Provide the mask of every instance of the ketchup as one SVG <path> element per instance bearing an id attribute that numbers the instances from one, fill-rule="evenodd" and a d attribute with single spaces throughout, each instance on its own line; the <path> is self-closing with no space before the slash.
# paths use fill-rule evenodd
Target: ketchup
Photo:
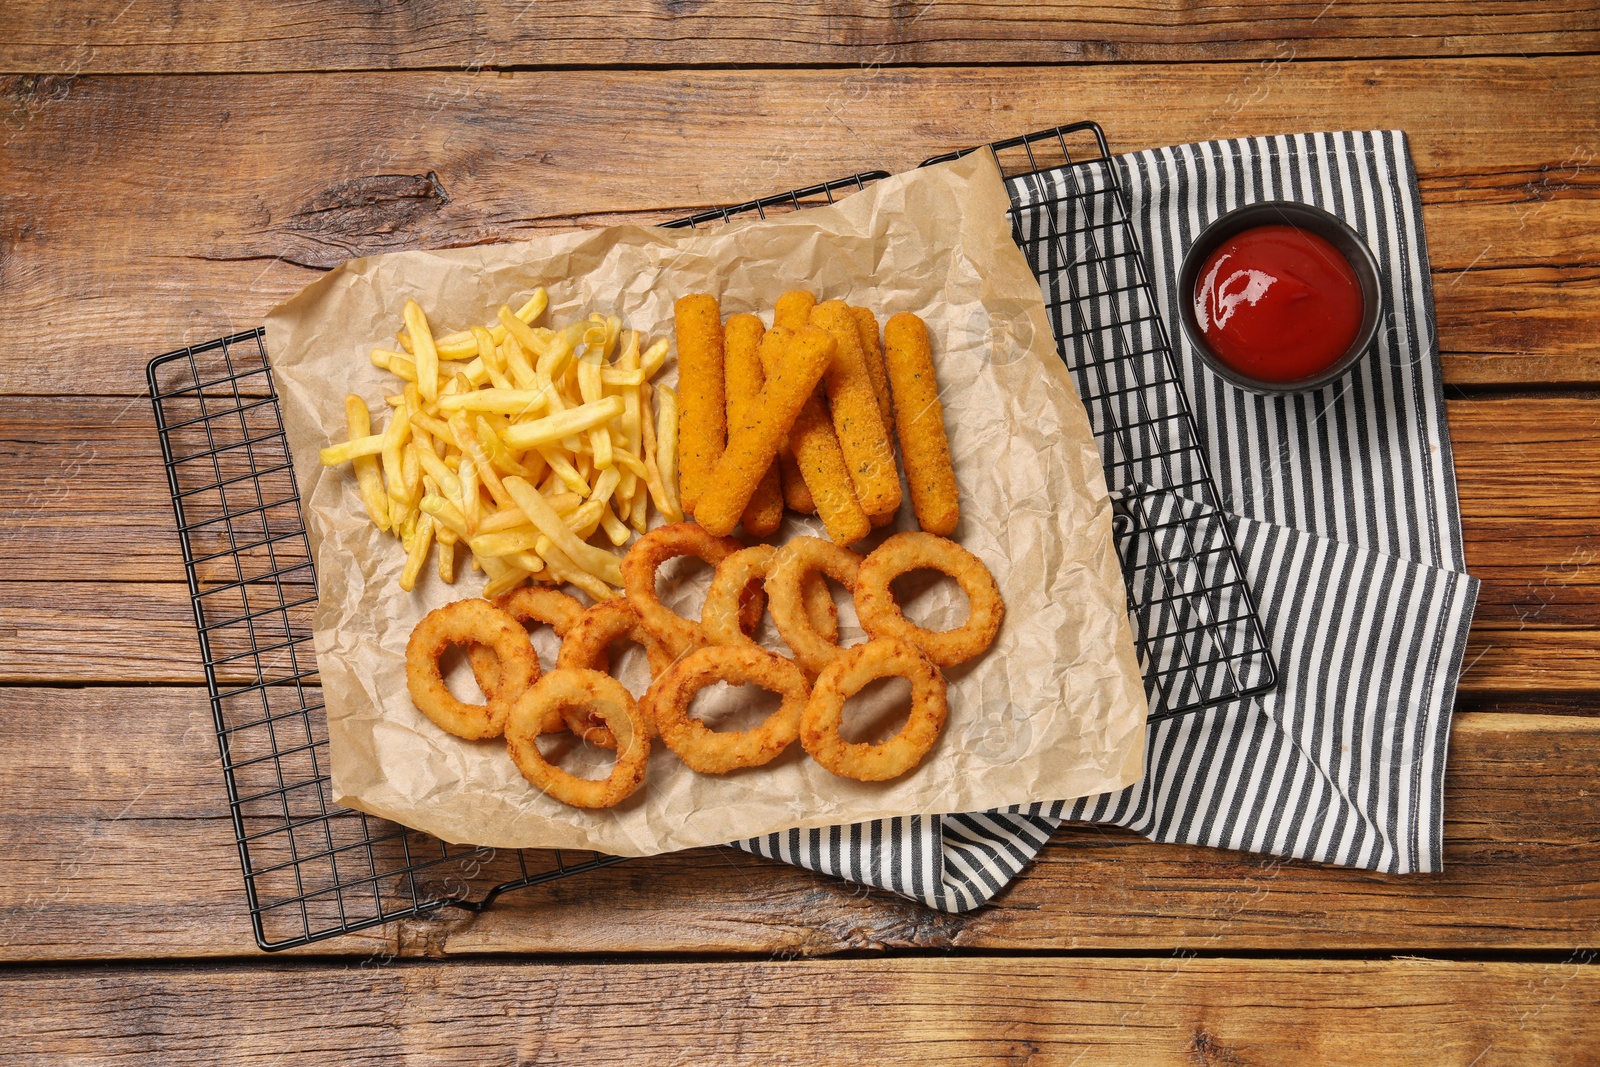
<path id="1" fill-rule="evenodd" d="M 1359 332 L 1364 307 L 1358 277 L 1344 256 L 1325 238 L 1291 225 L 1275 224 L 1249 228 L 1225 240 L 1205 261 L 1197 278 L 1194 306 L 1197 324 L 1216 356 L 1228 366 L 1254 379 L 1277 382 L 1295 381 L 1323 371 L 1342 357 Z"/>

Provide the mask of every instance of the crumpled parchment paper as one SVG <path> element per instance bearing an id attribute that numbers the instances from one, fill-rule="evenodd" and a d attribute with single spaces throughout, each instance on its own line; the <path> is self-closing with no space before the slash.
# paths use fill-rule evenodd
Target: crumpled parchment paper
<path id="1" fill-rule="evenodd" d="M 580 847 L 621 855 L 646 855 L 746 838 L 789 828 L 851 823 L 883 817 L 979 810 L 1118 790 L 1141 776 L 1147 708 L 1126 611 L 1101 463 L 1083 407 L 1055 350 L 1038 284 L 1011 238 L 1005 190 L 991 156 L 978 154 L 880 181 L 834 205 L 700 231 L 621 226 L 483 247 L 397 253 L 349 261 L 271 312 L 266 334 L 313 549 L 320 593 L 314 635 L 330 729 L 333 788 L 339 802 L 455 842 L 501 847 Z M 345 437 L 343 396 L 361 393 L 381 428 L 396 380 L 367 358 L 373 346 L 392 347 L 406 299 L 417 298 L 440 333 L 492 320 L 500 303 L 518 305 L 536 285 L 549 291 L 548 325 L 600 310 L 653 337 L 671 336 L 673 300 L 697 290 L 719 295 L 724 315 L 754 311 L 770 323 L 775 298 L 794 287 L 873 308 L 882 322 L 898 311 L 914 311 L 928 322 L 963 506 L 956 540 L 985 560 L 1008 603 L 1005 624 L 987 656 L 948 671 L 951 714 L 943 736 L 919 768 L 890 783 L 838 779 L 805 756 L 798 743 L 772 764 L 723 776 L 698 776 L 657 743 L 644 786 L 623 804 L 604 811 L 575 810 L 539 793 L 519 775 L 500 741 L 467 742 L 446 734 L 413 707 L 407 692 L 403 656 L 409 632 L 428 610 L 480 592 L 484 579 L 459 558 L 457 583 L 444 586 L 431 563 L 412 595 L 398 589 L 404 551 L 366 519 L 350 468 L 322 469 L 317 449 Z M 903 580 L 909 616 L 935 628 L 960 624 L 966 603 L 948 579 Z M 667 602 L 695 612 L 705 573 L 664 583 Z M 871 717 L 905 683 L 881 683 L 851 705 L 850 717 Z M 697 714 L 750 700 L 750 691 L 720 687 L 697 700 Z M 560 742 L 564 767 L 603 772 L 600 754 Z M 637 693 L 645 678 L 635 651 L 615 667 Z M 801 532 L 822 534 L 820 523 L 791 516 L 775 542 Z M 893 529 L 915 528 L 908 496 L 898 523 L 857 548 L 865 552 Z M 847 598 L 841 605 L 844 641 L 860 639 Z M 657 378 L 676 381 L 675 360 Z"/>

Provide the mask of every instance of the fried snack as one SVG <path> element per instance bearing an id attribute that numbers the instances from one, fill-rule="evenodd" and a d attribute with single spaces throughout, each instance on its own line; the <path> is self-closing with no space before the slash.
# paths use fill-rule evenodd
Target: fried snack
<path id="1" fill-rule="evenodd" d="M 390 515 L 388 495 L 383 483 L 379 461 L 375 453 L 352 457 L 352 467 L 357 476 L 360 494 L 369 516 L 381 532 L 390 529 Z M 372 438 L 369 408 L 359 394 L 349 394 L 346 399 L 348 439 L 352 442 Z M 382 438 L 380 434 L 378 440 L 381 451 Z"/>
<path id="2" fill-rule="evenodd" d="M 835 339 L 837 350 L 824 380 L 837 441 L 846 461 L 860 506 L 870 520 L 881 520 L 896 513 L 901 501 L 901 486 L 893 450 L 871 386 L 856 320 L 844 301 L 833 300 L 818 304 L 811 314 L 812 324 L 827 330 Z"/>
<path id="3" fill-rule="evenodd" d="M 667 560 L 690 554 L 715 567 L 743 546 L 731 537 L 714 537 L 698 524 L 685 522 L 659 527 L 640 538 L 623 559 L 622 576 L 628 602 L 638 613 L 645 628 L 675 657 L 707 644 L 707 640 L 700 624 L 679 615 L 661 603 L 656 590 L 656 572 Z M 754 632 L 764 609 L 764 597 L 759 589 L 753 592 L 745 606 L 746 630 Z"/>
<path id="4" fill-rule="evenodd" d="M 849 309 L 856 321 L 861 342 L 866 367 L 884 426 L 892 443 L 894 422 L 890 386 L 885 361 L 885 354 L 876 317 L 870 308 L 851 305 Z"/>
<path id="5" fill-rule="evenodd" d="M 758 348 L 766 329 L 755 315 L 739 314 L 730 317 L 725 328 L 724 347 L 727 420 L 731 445 L 736 427 L 750 422 L 766 379 Z M 751 537 L 766 537 L 776 531 L 781 523 L 784 505 L 778 463 L 769 463 L 742 514 L 741 524 Z"/>
<path id="6" fill-rule="evenodd" d="M 557 800 L 570 806 L 593 809 L 614 806 L 637 790 L 644 780 L 650 747 L 641 713 L 633 697 L 615 679 L 595 671 L 558 668 L 522 693 L 512 708 L 504 729 L 508 751 L 517 768 L 532 785 Z M 620 740 L 617 757 L 609 775 L 600 781 L 580 778 L 549 764 L 535 742 L 550 721 L 562 721 L 570 711 L 595 716 Z"/>
<path id="7" fill-rule="evenodd" d="M 809 488 L 806 483 L 795 455 L 792 443 L 787 438 L 779 453 L 777 464 L 779 471 L 784 504 L 790 510 L 803 514 L 816 514 L 817 506 Z"/>
<path id="8" fill-rule="evenodd" d="M 448 604 L 429 613 L 413 630 L 408 641 L 405 658 L 408 689 L 415 706 L 443 730 L 463 739 L 478 740 L 502 735 L 511 707 L 541 675 L 538 660 L 521 623 L 483 599 L 467 599 Z M 446 687 L 439 665 L 441 654 L 451 644 L 463 646 L 479 645 L 491 649 L 498 660 L 500 683 L 485 705 L 470 705 L 457 699 Z"/>
<path id="9" fill-rule="evenodd" d="M 493 605 L 524 625 L 531 621 L 547 624 L 559 638 L 564 638 L 573 624 L 584 611 L 582 604 L 573 597 L 552 589 L 536 587 L 524 587 L 492 600 Z M 493 696 L 500 677 L 498 659 L 491 649 L 477 645 L 469 647 L 467 656 L 476 681 L 483 693 Z"/>
<path id="10" fill-rule="evenodd" d="M 810 687 L 800 670 L 789 660 L 758 648 L 713 647 L 698 649 L 679 660 L 654 682 L 645 700 L 667 746 L 690 768 L 702 774 L 723 774 L 739 768 L 764 765 L 783 752 L 797 738 Z M 721 681 L 733 684 L 754 684 L 782 696 L 782 705 L 757 727 L 739 732 L 715 731 L 687 714 L 693 696 L 706 686 Z"/>
<path id="11" fill-rule="evenodd" d="M 495 598 L 531 580 L 573 584 L 600 600 L 615 596 L 620 574 L 613 551 L 647 527 L 651 500 L 670 522 L 681 518 L 676 504 L 676 394 L 649 384 L 667 360 L 671 341 L 661 337 L 644 349 L 638 331 L 622 331 L 619 317 L 591 314 L 558 330 L 530 325 L 549 303 L 543 290 L 536 290 L 516 312 L 502 304 L 493 327 L 478 326 L 436 338 L 425 314 L 414 301 L 407 305 L 400 342 L 407 354 L 373 348 L 371 362 L 405 382 L 399 395 L 384 398 L 394 414 L 383 432 L 374 434 L 365 404 L 355 395 L 346 399 L 348 439 L 320 450 L 323 465 L 351 463 L 372 522 L 398 539 L 407 554 L 400 584 L 409 591 L 423 574 L 431 547 L 438 544 L 438 574 L 448 584 L 458 575 L 455 547 L 463 544 L 471 554 L 471 571 L 485 574 L 484 597 Z M 523 481 L 527 514 L 505 482 Z M 550 511 L 539 506 L 537 496 L 573 502 Z M 602 530 L 609 547 L 583 545 Z M 660 414 L 653 417 L 649 398 L 659 395 Z"/>
<path id="12" fill-rule="evenodd" d="M 752 637 L 743 630 L 742 603 L 752 582 L 764 582 L 778 549 L 770 545 L 756 545 L 733 553 L 718 564 L 702 608 L 702 628 L 711 644 L 733 647 L 758 647 Z M 802 582 L 802 593 L 807 620 L 814 631 L 828 642 L 836 642 L 838 637 L 837 609 L 821 573 L 811 573 Z"/>
<path id="13" fill-rule="evenodd" d="M 754 404 L 745 411 L 745 419 L 732 428 L 727 448 L 712 471 L 709 483 L 693 513 L 697 521 L 715 536 L 726 536 L 732 532 L 773 461 L 784 438 L 834 358 L 835 342 L 826 332 L 811 326 L 792 334 Z"/>
<path id="14" fill-rule="evenodd" d="M 581 612 L 564 638 L 557 664 L 558 668 L 575 668 L 610 673 L 609 647 L 615 641 L 626 638 L 643 647 L 648 657 L 652 677 L 658 676 L 672 664 L 674 658 L 661 643 L 643 627 L 638 612 L 625 600 L 618 599 L 600 602 Z M 604 724 L 575 707 L 566 711 L 566 726 L 575 734 L 598 747 L 615 748 L 615 738 Z M 652 717 L 646 714 L 644 719 L 648 736 L 656 736 Z"/>
<path id="15" fill-rule="evenodd" d="M 774 326 L 797 331 L 809 323 L 811 313 L 817 302 L 814 294 L 804 290 L 793 290 L 785 293 L 776 300 L 774 311 Z"/>
<path id="16" fill-rule="evenodd" d="M 893 448 L 895 433 L 891 395 L 877 320 L 873 312 L 867 307 L 851 306 L 850 310 L 857 323 L 867 370 L 886 433 Z M 886 525 L 895 519 L 897 511 L 872 517 L 871 522 L 874 528 Z"/>
<path id="17" fill-rule="evenodd" d="M 874 638 L 894 638 L 911 643 L 939 667 L 950 667 L 980 655 L 994 641 L 1006 609 L 993 576 L 978 557 L 954 542 L 925 532 L 908 531 L 892 536 L 865 558 L 856 577 L 855 602 L 861 626 Z M 895 600 L 890 585 L 896 577 L 917 569 L 935 569 L 954 578 L 970 601 L 969 617 L 963 625 L 948 631 L 931 631 L 908 622 Z M 773 616 L 777 617 L 776 597 Z"/>
<path id="18" fill-rule="evenodd" d="M 801 742 L 808 754 L 832 774 L 862 781 L 888 781 L 916 767 L 938 739 L 948 716 L 947 685 L 939 670 L 912 645 L 898 639 L 878 639 L 845 650 L 819 675 L 802 717 Z M 898 735 L 877 744 L 846 742 L 840 735 L 844 703 L 872 681 L 889 676 L 905 677 L 911 682 L 912 702 L 909 719 Z"/>
<path id="19" fill-rule="evenodd" d="M 674 305 L 679 375 L 678 395 L 679 405 L 678 462 L 680 485 L 680 504 L 684 515 L 693 514 L 701 494 L 707 490 L 712 471 L 725 448 L 727 427 L 724 370 L 723 330 L 717 298 L 708 294 L 692 294 L 679 298 Z"/>
<path id="20" fill-rule="evenodd" d="M 804 514 L 816 514 L 818 509 L 801 471 L 791 442 L 786 441 L 779 454 L 779 464 L 785 505 L 788 509 Z M 817 301 L 811 292 L 800 290 L 787 292 L 776 301 L 773 325 L 796 331 L 808 324 L 811 311 Z"/>
<path id="21" fill-rule="evenodd" d="M 895 423 L 915 514 L 923 531 L 947 537 L 959 523 L 959 497 L 926 326 L 916 314 L 900 313 L 890 319 L 885 332 L 887 365 L 896 415 Z"/>
<path id="22" fill-rule="evenodd" d="M 790 430 L 789 439 L 804 481 L 830 537 L 836 544 L 847 545 L 859 540 L 871 530 L 870 522 L 857 500 L 851 479 L 830 418 L 819 398 L 813 395 L 803 405 Z M 783 351 L 793 334 L 787 327 L 776 326 L 764 336 L 760 352 L 766 374 L 774 374 Z"/>
<path id="23" fill-rule="evenodd" d="M 847 549 L 819 538 L 801 536 L 793 539 L 779 550 L 769 566 L 765 586 L 774 622 L 781 636 L 794 653 L 796 663 L 809 674 L 817 675 L 840 653 L 836 628 L 831 638 L 814 628 L 806 605 L 810 598 L 805 594 L 806 584 L 820 572 L 837 581 L 853 593 L 857 584 L 857 573 L 863 558 Z"/>

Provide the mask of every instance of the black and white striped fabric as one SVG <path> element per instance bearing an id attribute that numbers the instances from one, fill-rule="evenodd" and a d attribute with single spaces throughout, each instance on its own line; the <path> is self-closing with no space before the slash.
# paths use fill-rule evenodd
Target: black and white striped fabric
<path id="1" fill-rule="evenodd" d="M 1164 321 L 1177 323 L 1176 271 L 1190 240 L 1221 213 L 1248 202 L 1296 199 L 1333 211 L 1363 235 L 1381 267 L 1386 313 L 1373 350 L 1352 374 L 1311 395 L 1273 399 L 1243 392 L 1208 372 L 1179 335 L 1172 335 L 1179 376 L 1192 406 L 1221 500 L 1206 500 L 1188 471 L 1124 469 L 1108 450 L 1108 476 L 1115 490 L 1136 479 L 1162 490 L 1150 499 L 1199 525 L 1227 517 L 1279 669 L 1280 684 L 1268 694 L 1157 723 L 1148 733 L 1146 777 L 1123 792 L 998 812 L 910 818 L 768 836 L 740 843 L 750 851 L 906 895 L 941 910 L 965 911 L 990 899 L 1032 859 L 1063 818 L 1113 823 L 1158 840 L 1247 850 L 1399 873 L 1438 870 L 1442 863 L 1442 788 L 1449 718 L 1478 583 L 1464 573 L 1461 531 L 1443 400 L 1419 197 L 1403 133 L 1384 131 L 1300 135 L 1175 146 L 1114 159 Z M 1011 180 L 1020 217 L 1067 194 L 1069 183 L 1108 184 L 1109 171 L 1081 168 Z M 1053 315 L 1069 314 L 1071 301 L 1048 300 L 1063 284 L 1057 263 L 1035 262 Z M 1108 392 L 1069 350 L 1082 395 Z M 1055 218 L 1061 233 L 1080 231 L 1097 220 Z M 1088 403 L 1097 430 L 1116 413 Z"/>

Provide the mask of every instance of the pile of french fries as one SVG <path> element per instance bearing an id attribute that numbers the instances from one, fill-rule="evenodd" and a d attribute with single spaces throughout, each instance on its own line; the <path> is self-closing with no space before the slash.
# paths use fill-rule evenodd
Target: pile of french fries
<path id="1" fill-rule="evenodd" d="M 599 600 L 614 597 L 622 583 L 617 549 L 646 528 L 650 503 L 670 522 L 682 519 L 677 483 L 678 403 L 673 389 L 649 384 L 669 353 L 665 337 L 643 348 L 639 331 L 623 330 L 619 317 L 594 314 L 559 329 L 532 326 L 547 307 L 547 294 L 540 288 L 517 310 L 502 305 L 496 323 L 435 338 L 422 307 L 408 300 L 398 350 L 373 349 L 372 362 L 397 376 L 404 388 L 384 401 L 393 413 L 384 431 L 374 433 L 367 403 L 356 393 L 346 397 L 348 440 L 320 451 L 324 466 L 351 463 L 367 513 L 380 530 L 395 534 L 408 555 L 399 585 L 410 592 L 437 544 L 438 575 L 447 584 L 456 578 L 456 545 L 465 544 L 474 569 L 486 574 L 485 597 L 496 597 L 530 580 L 574 585 Z M 610 547 L 589 543 L 601 535 Z"/>

